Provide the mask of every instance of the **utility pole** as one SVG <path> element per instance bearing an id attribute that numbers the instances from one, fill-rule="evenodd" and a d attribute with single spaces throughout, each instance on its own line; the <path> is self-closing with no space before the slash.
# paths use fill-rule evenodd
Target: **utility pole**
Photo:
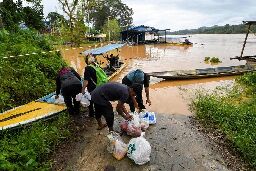
<path id="1" fill-rule="evenodd" d="M 108 31 L 109 43 L 110 41 L 110 34 L 109 21 L 109 17 L 111 16 L 106 17 L 108 18 Z"/>
<path id="2" fill-rule="evenodd" d="M 90 22 L 89 9 L 88 11 L 88 31 L 90 35 Z"/>

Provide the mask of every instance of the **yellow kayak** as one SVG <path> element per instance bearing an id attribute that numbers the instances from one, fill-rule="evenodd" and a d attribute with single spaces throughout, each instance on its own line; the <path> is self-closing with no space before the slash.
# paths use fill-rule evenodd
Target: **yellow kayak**
<path id="1" fill-rule="evenodd" d="M 60 112 L 66 109 L 66 105 L 61 105 L 53 104 L 45 102 L 38 102 L 34 101 L 27 104 L 18 107 L 7 111 L 1 114 L 0 115 L 0 130 L 1 130 L 29 123 L 52 115 Z"/>

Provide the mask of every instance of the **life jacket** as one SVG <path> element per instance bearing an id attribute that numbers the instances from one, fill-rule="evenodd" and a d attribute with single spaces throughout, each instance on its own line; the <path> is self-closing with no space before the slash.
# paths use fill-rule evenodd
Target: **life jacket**
<path id="1" fill-rule="evenodd" d="M 103 84 L 108 82 L 108 77 L 101 67 L 98 65 L 94 66 L 96 65 L 88 65 L 92 67 L 93 67 L 96 72 L 97 83 L 96 81 L 96 83 L 91 79 L 93 83 L 97 86 L 99 86 Z"/>

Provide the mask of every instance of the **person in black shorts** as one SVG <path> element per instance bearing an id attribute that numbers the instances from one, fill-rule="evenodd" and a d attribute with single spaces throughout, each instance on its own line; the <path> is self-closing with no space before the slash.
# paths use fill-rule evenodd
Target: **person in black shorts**
<path id="1" fill-rule="evenodd" d="M 114 82 L 109 82 L 98 87 L 92 91 L 91 96 L 93 103 L 94 101 L 95 109 L 95 115 L 96 119 L 98 122 L 98 130 L 102 129 L 107 125 L 105 124 L 103 124 L 101 120 L 101 116 L 103 115 L 106 121 L 108 127 L 109 131 L 113 131 L 114 115 L 112 104 L 111 105 L 110 101 L 118 101 L 118 103 L 116 107 L 116 111 L 117 111 L 119 115 L 128 120 L 132 119 L 132 117 L 127 111 L 124 105 L 124 104 L 132 100 L 129 99 L 134 99 L 135 94 L 133 90 L 133 87 L 129 88 L 129 87 L 120 83 Z"/>

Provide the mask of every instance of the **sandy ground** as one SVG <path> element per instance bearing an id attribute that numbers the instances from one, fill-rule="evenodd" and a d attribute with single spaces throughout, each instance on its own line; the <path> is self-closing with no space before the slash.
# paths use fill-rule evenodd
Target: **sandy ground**
<path id="1" fill-rule="evenodd" d="M 227 165 L 220 152 L 216 151 L 215 143 L 210 141 L 200 130 L 191 123 L 191 119 L 189 116 L 179 115 L 171 115 L 157 114 L 157 125 L 151 125 L 146 132 L 146 139 L 150 142 L 152 149 L 150 162 L 142 166 L 137 165 L 127 157 L 118 162 L 107 150 L 107 144 L 108 140 L 106 136 L 108 132 L 107 129 L 100 131 L 96 130 L 97 125 L 95 120 L 83 117 L 85 118 L 79 120 L 80 124 L 83 123 L 86 127 L 75 132 L 73 137 L 67 142 L 60 146 L 53 156 L 54 160 L 53 170 L 96 171 L 101 171 L 107 166 L 114 166 L 117 171 L 127 170 L 142 171 L 166 170 L 170 171 L 187 170 L 202 171 L 206 170 L 210 171 L 215 170 L 223 171 L 228 170 Z M 130 137 L 126 135 L 122 135 L 123 140 L 128 144 Z M 237 168 L 234 170 L 241 169 Z"/>

